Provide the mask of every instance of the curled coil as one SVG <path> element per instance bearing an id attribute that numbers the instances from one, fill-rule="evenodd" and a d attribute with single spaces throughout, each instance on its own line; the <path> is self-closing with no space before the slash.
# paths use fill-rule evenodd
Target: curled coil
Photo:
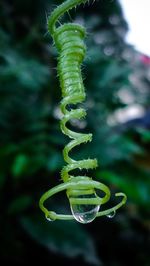
<path id="1" fill-rule="evenodd" d="M 82 26 L 74 23 L 67 23 L 56 28 L 56 24 L 60 16 L 62 16 L 65 12 L 79 4 L 86 2 L 88 0 L 68 0 L 54 10 L 48 22 L 49 31 L 53 37 L 55 44 L 59 53 L 58 62 L 58 74 L 62 91 L 61 110 L 63 114 L 63 117 L 60 123 L 62 132 L 70 138 L 71 140 L 65 147 L 63 151 L 63 157 L 67 164 L 61 171 L 61 177 L 64 183 L 51 189 L 42 196 L 40 200 L 40 207 L 49 220 L 62 219 L 73 219 L 73 215 L 60 215 L 47 210 L 44 206 L 44 201 L 59 191 L 66 190 L 71 204 L 82 204 L 101 205 L 107 202 L 110 197 L 110 191 L 108 187 L 101 183 L 93 180 L 89 177 L 81 176 L 76 177 L 68 173 L 71 171 L 77 169 L 92 169 L 97 167 L 97 159 L 89 159 L 76 161 L 69 156 L 69 153 L 74 147 L 83 143 L 90 142 L 92 139 L 92 134 L 88 134 L 78 133 L 71 130 L 65 124 L 72 119 L 80 119 L 86 117 L 86 111 L 82 108 L 73 109 L 68 109 L 68 105 L 76 105 L 84 101 L 86 96 L 81 73 L 81 64 L 84 58 L 86 49 L 84 42 L 85 30 Z M 115 195 L 123 197 L 122 201 L 114 207 L 104 211 L 98 212 L 96 216 L 106 215 L 119 208 L 126 202 L 126 196 L 122 193 L 118 193 Z M 96 196 L 88 198 L 83 198 L 82 195 L 93 195 L 95 189 L 101 189 L 105 194 L 103 198 Z"/>
<path id="2" fill-rule="evenodd" d="M 66 123 L 72 119 L 79 119 L 84 118 L 86 114 L 85 110 L 81 108 L 75 109 L 67 110 L 67 105 L 76 104 L 81 103 L 85 98 L 85 92 L 83 83 L 82 79 L 81 70 L 80 66 L 83 60 L 85 53 L 86 48 L 84 44 L 83 39 L 85 35 L 85 31 L 83 27 L 75 24 L 66 24 L 56 29 L 54 37 L 56 46 L 59 51 L 60 55 L 58 61 L 58 74 L 60 79 L 60 83 L 62 90 L 63 99 L 61 102 L 61 110 L 64 115 L 60 123 L 62 132 L 72 139 L 65 147 L 63 151 L 64 160 L 69 164 L 63 168 L 61 172 L 61 176 L 64 182 L 68 181 L 70 177 L 72 178 L 74 177 L 69 175 L 69 171 L 71 171 L 77 168 L 82 169 L 96 168 L 97 164 L 97 159 L 91 159 L 76 161 L 69 157 L 69 153 L 74 147 L 82 143 L 87 142 L 92 140 L 92 134 L 88 134 L 78 133 L 71 130 L 67 128 Z"/>

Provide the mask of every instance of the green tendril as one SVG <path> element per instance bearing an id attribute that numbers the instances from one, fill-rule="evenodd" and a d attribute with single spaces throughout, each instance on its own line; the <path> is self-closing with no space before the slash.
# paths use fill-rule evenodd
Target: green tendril
<path id="1" fill-rule="evenodd" d="M 80 170 L 85 169 L 87 170 L 96 168 L 98 164 L 96 159 L 88 159 L 76 161 L 69 156 L 70 151 L 75 147 L 83 143 L 91 142 L 92 138 L 92 134 L 77 133 L 69 129 L 66 124 L 73 119 L 80 119 L 86 117 L 86 111 L 81 108 L 72 109 L 67 107 L 72 105 L 76 105 L 84 101 L 86 96 L 81 71 L 81 64 L 85 56 L 86 48 L 84 41 L 86 32 L 83 26 L 73 23 L 69 23 L 56 27 L 58 20 L 64 13 L 82 3 L 88 2 L 86 0 L 68 0 L 56 8 L 52 13 L 48 21 L 48 28 L 53 38 L 59 54 L 58 59 L 58 65 L 57 69 L 63 98 L 60 105 L 63 116 L 62 120 L 60 121 L 61 131 L 72 140 L 64 147 L 63 154 L 64 159 L 67 164 L 63 168 L 61 172 L 61 177 L 64 183 L 61 184 L 47 191 L 41 198 L 39 204 L 40 208 L 44 212 L 47 219 L 51 221 L 58 219 L 63 220 L 77 219 L 73 210 L 76 210 L 78 216 L 77 220 L 84 223 L 92 221 L 96 217 L 106 215 L 106 216 L 120 208 L 126 201 L 126 195 L 122 193 L 116 193 L 115 196 L 122 198 L 121 202 L 109 209 L 99 212 L 99 207 L 110 199 L 110 191 L 108 187 L 100 182 L 94 181 L 89 176 L 80 176 L 76 177 L 70 174 L 71 171 L 78 169 Z M 66 190 L 67 196 L 68 196 L 73 215 L 56 214 L 55 212 L 47 210 L 44 206 L 44 202 L 50 197 L 59 192 Z M 94 190 L 100 190 L 104 193 L 104 197 L 99 197 Z"/>

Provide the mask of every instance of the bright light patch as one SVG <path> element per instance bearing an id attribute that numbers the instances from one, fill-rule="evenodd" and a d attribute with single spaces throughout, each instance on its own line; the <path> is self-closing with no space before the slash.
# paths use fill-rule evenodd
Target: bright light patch
<path id="1" fill-rule="evenodd" d="M 125 40 L 129 43 L 134 45 L 136 49 L 145 54 L 149 56 L 150 56 L 150 51 L 149 36 L 150 16 L 150 0 L 120 0 L 120 2 L 123 8 L 124 15 L 129 27 L 129 31 Z"/>
<path id="2" fill-rule="evenodd" d="M 133 105 L 128 106 L 125 108 L 121 108 L 117 110 L 111 115 L 108 117 L 107 122 L 109 125 L 114 126 L 118 124 L 119 123 L 124 123 L 130 120 L 141 117 L 143 116 L 145 112 L 144 108 L 140 105 L 136 104 L 131 104 Z"/>

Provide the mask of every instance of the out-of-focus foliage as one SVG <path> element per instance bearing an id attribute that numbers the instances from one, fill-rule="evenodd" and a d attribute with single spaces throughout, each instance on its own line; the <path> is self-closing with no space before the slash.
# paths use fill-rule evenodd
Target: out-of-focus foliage
<path id="1" fill-rule="evenodd" d="M 141 265 L 145 266 L 149 265 L 148 250 L 148 209 L 150 201 L 149 193 L 150 185 L 150 114 L 149 110 L 150 94 L 150 65 L 147 58 L 137 53 L 134 48 L 127 45 L 124 40 L 127 29 L 127 25 L 123 18 L 122 11 L 118 1 L 98 1 L 91 5 L 87 4 L 70 12 L 69 16 L 65 15 L 65 20 L 72 20 L 83 24 L 87 29 L 87 55 L 83 65 L 84 82 L 87 93 L 87 98 L 84 104 L 88 114 L 86 121 L 72 121 L 71 126 L 80 131 L 93 133 L 93 142 L 74 150 L 73 155 L 77 158 L 97 157 L 101 166 L 93 173 L 93 177 L 104 182 L 111 187 L 112 192 L 122 191 L 126 193 L 128 197 L 127 205 L 117 213 L 116 217 L 110 221 L 104 217 L 84 227 L 74 222 L 64 222 L 48 223 L 43 217 L 38 207 L 38 201 L 43 192 L 49 188 L 59 183 L 61 166 L 64 164 L 61 151 L 68 140 L 60 131 L 59 124 L 60 115 L 59 104 L 61 96 L 56 70 L 56 64 L 57 54 L 51 38 L 47 32 L 46 17 L 53 8 L 62 1 L 41 1 L 17 0 L 11 1 L 5 0 L 0 2 L 0 127 L 0 191 L 1 213 L 0 219 L 1 229 L 1 262 L 17 263 L 23 265 L 36 258 L 39 262 L 50 263 L 52 259 L 57 263 L 63 265 L 69 264 L 76 265 Z M 66 206 L 65 195 L 61 195 L 58 199 L 49 202 L 50 208 L 65 212 Z M 126 113 L 134 107 L 142 112 L 141 118 L 125 121 Z M 111 204 L 115 203 L 112 197 Z"/>

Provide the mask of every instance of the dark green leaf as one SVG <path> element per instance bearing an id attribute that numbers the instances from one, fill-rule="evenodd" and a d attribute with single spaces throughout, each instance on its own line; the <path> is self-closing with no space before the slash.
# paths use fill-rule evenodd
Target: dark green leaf
<path id="1" fill-rule="evenodd" d="M 10 214 L 14 214 L 19 213 L 25 210 L 30 206 L 31 206 L 32 200 L 32 198 L 30 196 L 26 195 L 22 195 L 18 197 L 11 202 L 9 206 L 8 211 Z"/>
<path id="2" fill-rule="evenodd" d="M 73 258 L 80 256 L 82 256 L 84 260 L 92 265 L 100 265 L 100 262 L 96 254 L 95 247 L 93 241 L 91 237 L 82 226 L 75 222 L 67 221 L 56 221 L 51 223 L 47 221 L 42 219 L 38 216 L 34 217 L 22 217 L 21 222 L 26 231 L 39 243 L 45 246 L 50 250 L 68 257 Z"/>

